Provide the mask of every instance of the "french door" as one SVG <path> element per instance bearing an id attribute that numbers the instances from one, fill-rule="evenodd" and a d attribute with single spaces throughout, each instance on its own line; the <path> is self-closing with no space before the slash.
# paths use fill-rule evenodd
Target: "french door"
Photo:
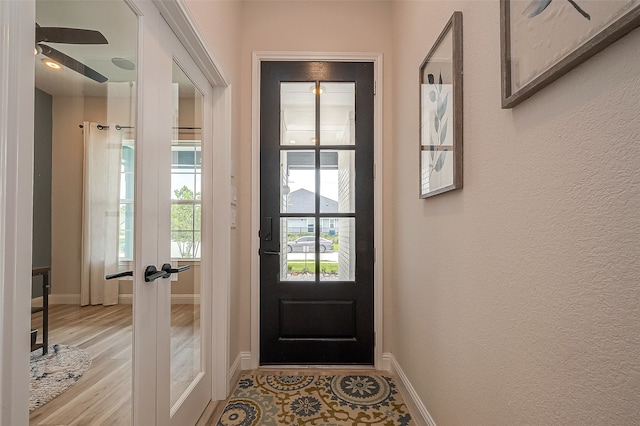
<path id="1" fill-rule="evenodd" d="M 207 276 L 207 265 L 199 260 L 211 255 L 210 223 L 211 189 L 211 153 L 206 141 L 210 140 L 212 109 L 212 87 L 152 3 L 144 1 L 135 3 L 141 13 L 140 61 L 141 65 L 138 139 L 136 144 L 134 294 L 133 396 L 135 425 L 194 425 L 211 398 L 211 312 L 208 303 L 198 303 L 211 299 L 211 285 L 202 285 Z"/>
<path id="2" fill-rule="evenodd" d="M 264 61 L 261 66 L 260 119 L 260 360 L 260 364 L 349 364 L 370 365 L 374 364 L 374 230 L 373 139 L 374 63 L 308 62 L 290 62 Z"/>

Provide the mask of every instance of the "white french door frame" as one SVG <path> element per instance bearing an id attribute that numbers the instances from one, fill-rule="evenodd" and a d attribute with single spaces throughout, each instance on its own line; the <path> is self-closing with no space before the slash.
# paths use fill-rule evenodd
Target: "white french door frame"
<path id="1" fill-rule="evenodd" d="M 29 340 L 27 336 L 27 326 L 30 320 L 30 283 L 32 251 L 32 212 L 34 81 L 33 29 L 35 25 L 35 2 L 9 1 L 0 1 L 0 320 L 0 426 L 28 425 L 29 361 Z"/>
<path id="2" fill-rule="evenodd" d="M 212 400 L 225 400 L 230 390 L 227 375 L 229 367 L 228 356 L 230 327 L 229 322 L 229 304 L 230 270 L 231 260 L 229 248 L 231 244 L 230 222 L 231 152 L 231 128 L 232 88 L 229 79 L 196 23 L 184 0 L 153 0 L 154 4 L 213 88 L 212 93 L 212 140 L 207 156 L 203 161 L 209 161 L 211 165 L 210 183 L 213 189 L 209 201 L 203 199 L 203 207 L 214 213 L 210 229 L 202 231 L 214 236 L 212 246 L 213 259 L 208 266 L 203 264 L 203 275 L 210 277 L 212 287 L 210 304 L 212 312 L 212 347 L 210 352 L 212 357 Z"/>
<path id="3" fill-rule="evenodd" d="M 0 426 L 28 425 L 29 372 L 29 339 L 27 335 L 30 314 L 32 222 L 34 75 L 33 32 L 35 25 L 35 0 L 0 1 L 0 112 L 0 402 Z M 213 313 L 211 342 L 212 366 L 212 399 L 217 400 L 225 399 L 228 392 L 227 372 L 228 362 L 230 256 L 228 248 L 230 244 L 229 210 L 230 198 L 231 89 L 229 81 L 198 28 L 184 0 L 153 0 L 154 4 L 205 76 L 213 88 L 212 101 L 212 148 L 210 152 L 212 193 L 208 204 L 213 216 L 209 230 L 204 230 L 210 238 L 215 234 L 208 270 L 202 272 L 210 278 L 210 300 L 200 302 L 210 304 Z M 149 0 L 125 0 L 136 12 L 140 10 L 136 5 Z M 134 416 L 135 425 L 148 425 L 142 417 Z"/>
<path id="4" fill-rule="evenodd" d="M 374 330 L 375 334 L 374 361 L 374 368 L 380 370 L 383 366 L 383 260 L 383 177 L 382 162 L 383 58 L 381 53 L 335 52 L 328 53 L 316 52 L 266 52 L 253 52 L 252 61 L 252 186 L 251 232 L 253 237 L 251 243 L 251 321 L 251 351 L 248 359 L 243 359 L 242 369 L 255 369 L 259 367 L 260 353 L 260 260 L 258 255 L 260 243 L 258 236 L 260 224 L 260 70 L 262 61 L 314 61 L 337 62 L 372 62 L 374 66 L 374 75 L 376 90 L 374 100 L 374 248 L 375 257 L 374 276 Z"/>

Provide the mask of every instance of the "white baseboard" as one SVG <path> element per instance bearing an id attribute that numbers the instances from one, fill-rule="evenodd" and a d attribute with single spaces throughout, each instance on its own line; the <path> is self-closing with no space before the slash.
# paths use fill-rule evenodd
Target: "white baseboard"
<path id="1" fill-rule="evenodd" d="M 173 304 L 200 304 L 200 294 L 171 294 L 171 300 Z M 121 294 L 117 297 L 120 304 L 133 304 L 133 294 Z"/>
<path id="2" fill-rule="evenodd" d="M 66 304 L 80 304 L 80 294 L 51 294 L 49 297 L 49 305 Z M 172 303 L 179 304 L 200 304 L 200 294 L 173 294 L 171 297 Z M 133 300 L 133 294 L 121 294 L 117 297 L 120 304 L 132 304 Z M 32 305 L 39 303 L 42 304 L 42 297 L 32 299 Z"/>
<path id="3" fill-rule="evenodd" d="M 252 356 L 251 352 L 247 351 L 240 353 L 241 359 L 241 370 L 245 371 L 253 369 L 253 363 Z"/>
<path id="4" fill-rule="evenodd" d="M 399 384 L 400 391 L 417 425 L 422 426 L 436 426 L 436 424 L 407 377 L 392 353 L 384 353 L 382 365 L 384 369 L 392 373 L 395 377 L 399 379 Z"/>
<path id="5" fill-rule="evenodd" d="M 234 361 L 228 373 L 228 388 L 230 393 L 234 388 L 234 387 L 239 378 L 242 371 L 251 369 L 251 353 L 247 351 L 243 352 L 240 352 Z"/>

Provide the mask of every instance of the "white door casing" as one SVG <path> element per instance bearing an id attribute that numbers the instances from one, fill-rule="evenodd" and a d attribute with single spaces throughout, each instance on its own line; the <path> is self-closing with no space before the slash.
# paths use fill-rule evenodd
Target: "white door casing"
<path id="1" fill-rule="evenodd" d="M 335 52 L 266 52 L 253 52 L 252 63 L 252 176 L 251 233 L 254 237 L 251 242 L 251 349 L 250 358 L 243 361 L 242 369 L 255 369 L 259 367 L 260 353 L 260 260 L 258 254 L 260 243 L 258 236 L 260 224 L 260 92 L 260 65 L 262 61 L 303 61 L 374 62 L 374 75 L 376 91 L 374 102 L 374 232 L 375 251 L 374 282 L 374 326 L 375 334 L 374 365 L 375 369 L 381 369 L 383 361 L 383 249 L 383 233 L 382 229 L 383 217 L 383 183 L 382 154 L 383 58 L 381 53 Z"/>

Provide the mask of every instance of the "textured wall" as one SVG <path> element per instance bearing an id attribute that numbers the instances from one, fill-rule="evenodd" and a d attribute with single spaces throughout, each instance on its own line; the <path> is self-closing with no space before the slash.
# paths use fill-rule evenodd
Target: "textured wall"
<path id="1" fill-rule="evenodd" d="M 393 2 L 394 53 L 393 86 L 394 201 L 393 245 L 389 266 L 393 268 L 392 351 L 438 425 L 636 425 L 640 415 L 640 152 L 637 141 L 640 134 L 640 62 L 637 57 L 640 31 L 635 31 L 513 110 L 500 110 L 499 1 L 419 2 Z M 426 200 L 417 199 L 418 67 L 454 9 L 464 12 L 464 189 Z"/>

